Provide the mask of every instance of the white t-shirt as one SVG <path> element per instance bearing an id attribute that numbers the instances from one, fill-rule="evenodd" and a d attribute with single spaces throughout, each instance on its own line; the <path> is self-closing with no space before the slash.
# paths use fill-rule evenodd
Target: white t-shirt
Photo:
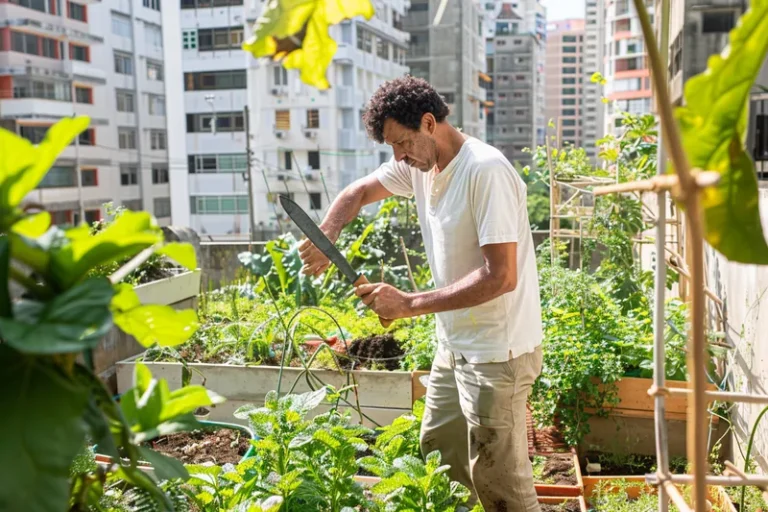
<path id="1" fill-rule="evenodd" d="M 377 168 L 375 174 L 383 186 L 393 194 L 415 198 L 427 256 L 436 286 L 440 288 L 452 284 L 484 265 L 481 249 L 482 245 L 517 242 L 517 284 L 516 289 L 481 305 L 437 314 L 437 339 L 448 349 L 472 363 L 502 362 L 534 350 L 542 341 L 541 308 L 535 254 L 527 210 L 526 185 L 513 167 L 499 150 L 474 138 L 468 138 L 454 159 L 440 172 L 424 172 L 393 159 Z"/>

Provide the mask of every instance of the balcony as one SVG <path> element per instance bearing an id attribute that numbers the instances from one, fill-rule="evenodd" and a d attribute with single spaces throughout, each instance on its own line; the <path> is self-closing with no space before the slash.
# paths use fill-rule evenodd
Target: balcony
<path id="1" fill-rule="evenodd" d="M 355 101 L 355 91 L 353 87 L 349 86 L 340 86 L 336 88 L 337 102 L 337 106 L 341 108 L 356 108 Z"/>
<path id="2" fill-rule="evenodd" d="M 67 74 L 77 79 L 82 79 L 102 84 L 106 84 L 106 72 L 94 64 L 80 61 L 64 61 L 64 68 Z"/>
<path id="3" fill-rule="evenodd" d="M 0 101 L 0 108 L 4 116 L 15 118 L 47 118 L 56 119 L 65 117 L 69 117 L 73 115 L 73 107 L 71 102 L 34 98 L 19 98 L 15 99 L 4 99 Z"/>

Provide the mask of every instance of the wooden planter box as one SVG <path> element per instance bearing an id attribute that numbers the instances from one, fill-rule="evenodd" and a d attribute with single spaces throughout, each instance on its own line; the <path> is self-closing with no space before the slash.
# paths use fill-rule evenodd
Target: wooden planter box
<path id="1" fill-rule="evenodd" d="M 419 399 L 426 395 L 426 385 L 425 385 L 430 373 L 429 371 L 412 371 L 412 401 L 414 402 Z M 422 382 L 423 379 L 426 382 Z"/>
<path id="2" fill-rule="evenodd" d="M 187 363 L 192 375 L 192 383 L 204 384 L 206 388 L 216 392 L 227 398 L 227 402 L 211 408 L 210 419 L 216 421 L 246 422 L 234 418 L 233 413 L 239 407 L 246 404 L 262 406 L 267 393 L 277 388 L 281 368 L 270 366 L 253 366 L 195 363 Z M 410 372 L 357 370 L 350 373 L 357 383 L 357 393 L 362 413 L 367 416 L 362 423 L 371 427 L 390 424 L 395 418 L 412 411 L 412 376 Z M 182 365 L 178 363 L 162 362 L 144 362 L 155 377 L 166 379 L 171 389 L 181 388 Z M 303 368 L 283 368 L 281 394 L 287 394 L 295 382 L 299 379 L 293 393 L 302 393 L 310 391 Z M 117 380 L 118 392 L 122 393 L 131 388 L 136 357 L 117 363 Z M 332 370 L 314 369 L 309 371 L 323 382 L 339 389 L 348 385 L 347 375 Z M 339 409 L 351 411 L 354 421 L 359 419 L 356 410 L 344 404 Z M 348 400 L 354 404 L 355 392 L 349 392 Z M 325 412 L 329 406 L 321 405 L 315 412 Z M 317 381 L 313 379 L 313 386 L 320 387 Z"/>
<path id="3" fill-rule="evenodd" d="M 583 493 L 584 484 L 578 455 L 575 449 L 571 448 L 570 452 L 573 462 L 575 474 L 577 482 L 575 485 L 557 485 L 536 483 L 535 485 L 538 497 L 580 497 Z M 540 454 L 536 453 L 535 455 L 545 456 L 549 456 L 554 454 Z"/>
<path id="4" fill-rule="evenodd" d="M 595 477 L 583 476 L 584 486 L 584 497 L 588 503 L 597 485 L 605 481 L 619 480 L 624 482 L 645 484 L 645 476 L 603 476 Z M 737 512 L 733 504 L 724 489 L 718 486 L 709 486 L 708 491 L 708 498 L 710 502 L 724 512 Z M 647 490 L 655 494 L 656 488 L 647 484 L 643 487 L 638 487 L 626 490 L 630 498 L 636 498 L 643 489 Z"/>
<path id="5" fill-rule="evenodd" d="M 140 285 L 134 288 L 143 305 L 149 303 L 174 306 L 180 309 L 197 308 L 197 297 L 200 291 L 201 271 L 197 270 L 184 272 L 168 278 Z M 138 354 L 146 350 L 135 339 L 113 326 L 112 328 L 93 351 L 94 363 L 94 371 L 101 379 L 105 381 L 112 392 L 117 391 L 117 384 L 115 366 L 117 362 Z"/>
<path id="6" fill-rule="evenodd" d="M 569 497 L 539 497 L 537 501 L 541 504 L 549 504 L 556 505 L 570 502 L 571 501 L 577 501 L 581 512 L 589 512 L 586 502 L 583 496 L 567 498 Z"/>

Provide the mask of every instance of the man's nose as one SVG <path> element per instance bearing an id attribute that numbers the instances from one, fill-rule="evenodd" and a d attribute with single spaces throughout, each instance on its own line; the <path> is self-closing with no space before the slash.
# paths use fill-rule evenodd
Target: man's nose
<path id="1" fill-rule="evenodd" d="M 406 156 L 405 152 L 395 149 L 394 151 L 394 155 L 397 162 L 402 161 Z"/>

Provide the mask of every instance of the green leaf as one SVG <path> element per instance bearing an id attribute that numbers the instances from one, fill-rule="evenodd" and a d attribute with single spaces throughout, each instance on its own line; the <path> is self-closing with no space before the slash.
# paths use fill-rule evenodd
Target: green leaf
<path id="1" fill-rule="evenodd" d="M 147 348 L 156 343 L 161 346 L 173 347 L 186 342 L 199 327 L 197 313 L 193 310 L 177 310 L 170 306 L 152 305 L 141 305 L 138 297 L 132 287 L 125 282 L 117 286 L 117 291 L 111 303 L 111 309 L 114 316 L 114 322 L 122 331 L 135 337 L 138 342 Z"/>
<path id="2" fill-rule="evenodd" d="M 225 398 L 212 391 L 197 385 L 190 385 L 171 392 L 168 400 L 164 405 L 161 417 L 161 421 L 167 421 L 177 416 L 193 412 L 200 407 L 206 407 L 220 404 L 224 402 Z"/>
<path id="3" fill-rule="evenodd" d="M 38 354 L 72 353 L 95 347 L 112 325 L 109 304 L 114 293 L 112 286 L 106 278 L 91 278 L 59 295 L 47 303 L 30 300 L 22 300 L 14 304 L 14 318 L 0 318 L 0 334 L 7 343 L 23 353 Z"/>
<path id="4" fill-rule="evenodd" d="M 749 93 L 768 54 L 768 1 L 751 1 L 751 7 L 730 34 L 730 44 L 721 54 L 710 57 L 707 70 L 691 79 L 685 84 L 684 105 L 675 110 L 681 129 L 684 147 L 692 168 L 719 172 L 720 180 L 717 185 L 703 190 L 701 202 L 704 216 L 705 235 L 706 241 L 731 261 L 743 263 L 768 264 L 768 249 L 760 223 L 757 180 L 753 163 L 743 147 L 747 126 Z"/>
<path id="5" fill-rule="evenodd" d="M 169 480 L 179 478 L 185 480 L 189 478 L 189 474 L 181 462 L 173 458 L 169 457 L 141 445 L 138 449 L 141 459 L 151 464 L 160 480 Z"/>
<path id="6" fill-rule="evenodd" d="M 76 118 L 64 118 L 48 129 L 45 139 L 37 146 L 32 145 L 29 141 L 4 129 L 0 129 L 0 185 L 0 223 L 6 232 L 8 227 L 17 219 L 18 213 L 14 211 L 21 203 L 28 193 L 36 188 L 54 163 L 59 155 L 80 133 L 86 129 L 90 121 L 88 117 L 78 117 Z"/>
<path id="7" fill-rule="evenodd" d="M 166 256 L 191 271 L 196 270 L 197 266 L 197 260 L 195 250 L 191 244 L 187 243 L 172 242 L 164 245 L 164 246 L 157 250 L 157 254 Z"/>
<path id="8" fill-rule="evenodd" d="M 13 233 L 32 238 L 37 238 L 45 234 L 51 226 L 51 217 L 49 212 L 44 211 L 24 218 L 15 223 L 12 228 Z"/>
<path id="9" fill-rule="evenodd" d="M 342 2 L 335 0 L 273 0 L 268 3 L 254 27 L 254 35 L 243 44 L 243 48 L 257 58 L 268 57 L 279 59 L 284 57 L 284 67 L 288 69 L 299 69 L 301 80 L 305 83 L 321 89 L 327 89 L 329 84 L 326 78 L 326 73 L 338 46 L 329 34 L 329 26 L 357 16 L 363 16 L 370 20 L 375 12 L 370 0 L 349 0 Z"/>
<path id="10" fill-rule="evenodd" d="M 10 250 L 10 243 L 8 237 L 2 237 L 0 240 L 0 283 L 2 283 L 0 286 L 0 317 L 10 317 L 12 309 L 11 300 L 8 286 L 9 280 Z"/>
<path id="11" fill-rule="evenodd" d="M 271 256 L 268 252 L 260 253 L 243 252 L 238 254 L 238 258 L 242 265 L 252 273 L 257 276 L 266 276 L 272 268 L 273 261 Z"/>
<path id="12" fill-rule="evenodd" d="M 69 479 L 70 464 L 84 444 L 85 428 L 82 417 L 88 400 L 88 388 L 78 385 L 62 376 L 57 368 L 45 360 L 22 355 L 7 345 L 0 344 L 0 404 L 4 416 L 0 424 L 0 437 L 5 440 L 0 455 L 0 510 L 21 511 L 59 512 L 68 508 Z"/>
<path id="13" fill-rule="evenodd" d="M 126 211 L 118 217 L 107 228 L 95 235 L 91 235 L 90 228 L 86 225 L 69 229 L 65 233 L 70 242 L 54 249 L 52 256 L 51 269 L 55 279 L 62 287 L 67 288 L 87 274 L 93 268 L 134 256 L 145 249 L 163 241 L 162 232 L 153 217 L 145 212 Z"/>

